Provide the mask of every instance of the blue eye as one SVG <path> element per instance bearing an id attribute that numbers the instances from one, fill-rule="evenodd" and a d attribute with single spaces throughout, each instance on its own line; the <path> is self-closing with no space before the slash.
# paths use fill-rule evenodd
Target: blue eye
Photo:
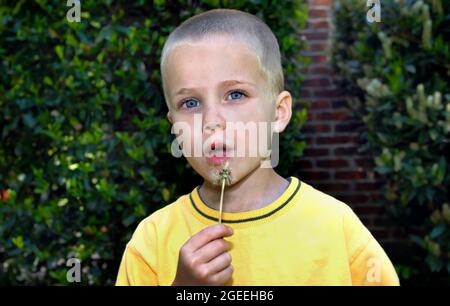
<path id="1" fill-rule="evenodd" d="M 197 107 L 199 102 L 195 100 L 191 99 L 189 99 L 182 102 L 182 107 L 188 108 L 192 108 Z"/>
<path id="2" fill-rule="evenodd" d="M 197 107 L 199 107 L 200 102 L 194 99 L 186 99 L 180 103 L 180 108 L 191 109 Z M 238 100 L 241 99 L 247 95 L 243 92 L 239 90 L 235 90 L 228 94 L 228 99 L 234 100 Z"/>
<path id="3" fill-rule="evenodd" d="M 228 97 L 232 97 L 231 99 L 233 100 L 241 98 L 242 96 L 246 96 L 245 95 L 243 92 L 239 91 L 234 91 L 230 93 Z"/>

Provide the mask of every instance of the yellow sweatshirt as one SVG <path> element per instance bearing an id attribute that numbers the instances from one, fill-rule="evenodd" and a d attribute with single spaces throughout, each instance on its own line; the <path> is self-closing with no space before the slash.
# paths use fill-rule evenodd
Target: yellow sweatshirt
<path id="1" fill-rule="evenodd" d="M 350 208 L 345 204 L 323 193 L 294 177 L 290 177 L 288 187 L 278 199 L 263 208 L 235 213 L 223 213 L 223 222 L 234 229 L 234 234 L 226 239 L 232 243 L 231 253 L 234 270 L 230 285 L 398 285 L 399 281 L 393 266 L 382 248 Z M 155 212 L 140 223 L 126 247 L 119 270 L 116 285 L 171 285 L 175 277 L 180 247 L 193 235 L 205 227 L 216 224 L 219 213 L 206 205 L 199 195 L 197 186 L 190 194 L 181 196 L 177 201 Z"/>

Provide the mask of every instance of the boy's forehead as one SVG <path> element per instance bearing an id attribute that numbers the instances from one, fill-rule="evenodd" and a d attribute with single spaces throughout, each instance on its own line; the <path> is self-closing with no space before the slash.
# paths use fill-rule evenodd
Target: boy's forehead
<path id="1" fill-rule="evenodd" d="M 175 93 L 182 87 L 205 87 L 214 85 L 224 80 L 239 80 L 257 85 L 265 79 L 256 56 L 249 48 L 242 43 L 228 39 L 221 39 L 216 41 L 203 41 L 193 44 L 183 44 L 175 48 L 171 53 L 168 58 L 167 68 L 166 72 L 171 92 Z"/>

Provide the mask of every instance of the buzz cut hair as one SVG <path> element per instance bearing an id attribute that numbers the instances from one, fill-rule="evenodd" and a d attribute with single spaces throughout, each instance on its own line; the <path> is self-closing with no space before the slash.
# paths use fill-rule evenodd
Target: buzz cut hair
<path id="1" fill-rule="evenodd" d="M 281 61 L 281 56 L 278 42 L 272 31 L 267 24 L 257 17 L 249 13 L 233 9 L 213 9 L 191 17 L 183 22 L 170 34 L 165 43 L 162 51 L 160 65 L 164 95 L 167 101 L 167 92 L 165 84 L 165 69 L 169 54 L 177 47 L 184 44 L 192 44 L 204 40 L 213 39 L 220 35 L 234 39 L 246 45 L 255 56 L 258 62 L 259 66 L 269 85 L 269 91 L 272 99 L 276 98 L 280 92 L 284 91 L 284 78 Z"/>

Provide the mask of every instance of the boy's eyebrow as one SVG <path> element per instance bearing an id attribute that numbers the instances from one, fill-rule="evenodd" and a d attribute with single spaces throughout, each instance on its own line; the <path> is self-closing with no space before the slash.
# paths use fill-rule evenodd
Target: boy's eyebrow
<path id="1" fill-rule="evenodd" d="M 255 87 L 257 85 L 251 82 L 240 80 L 226 80 L 219 83 L 219 85 L 226 86 L 230 86 L 238 84 L 248 84 Z M 181 88 L 180 90 L 176 92 L 175 96 L 195 91 L 196 88 Z"/>

